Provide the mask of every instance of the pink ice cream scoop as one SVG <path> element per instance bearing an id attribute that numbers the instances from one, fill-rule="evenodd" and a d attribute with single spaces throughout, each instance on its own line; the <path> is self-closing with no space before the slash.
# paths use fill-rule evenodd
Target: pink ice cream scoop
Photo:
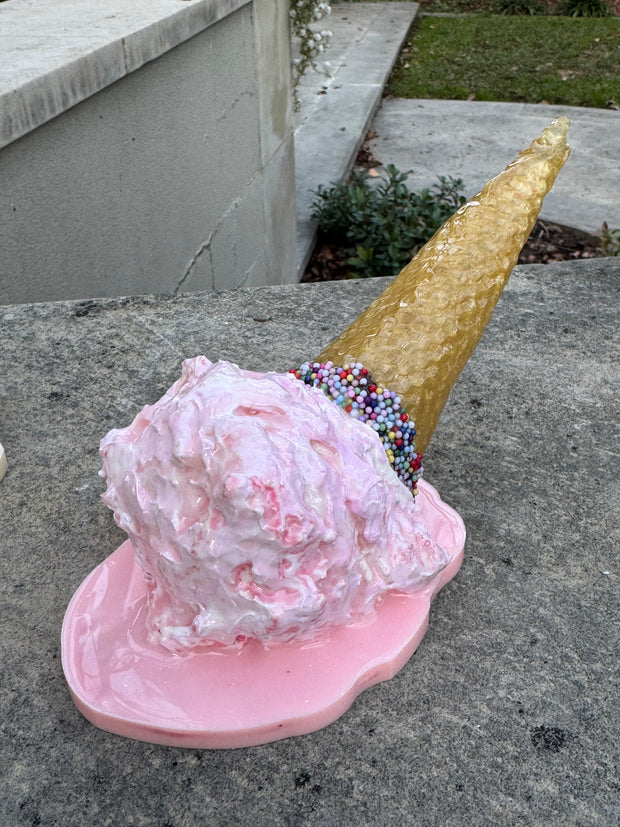
<path id="1" fill-rule="evenodd" d="M 126 429 L 111 431 L 100 443 L 107 489 L 102 499 L 113 509 L 116 523 L 127 533 L 146 578 L 148 639 L 176 652 L 198 646 L 229 645 L 256 639 L 264 644 L 315 639 L 327 630 L 369 617 L 387 591 L 409 593 L 423 586 L 449 563 L 449 554 L 429 536 L 410 490 L 397 478 L 376 432 L 340 410 L 320 390 L 305 385 L 289 374 L 253 373 L 226 362 L 213 363 L 201 356 L 184 361 L 182 376 L 156 404 L 144 408 Z"/>

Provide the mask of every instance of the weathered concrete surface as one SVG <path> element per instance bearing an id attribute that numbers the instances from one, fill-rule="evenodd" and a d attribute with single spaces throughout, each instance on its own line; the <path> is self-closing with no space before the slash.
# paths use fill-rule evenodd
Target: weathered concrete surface
<path id="1" fill-rule="evenodd" d="M 437 175 L 450 175 L 464 180 L 466 197 L 470 198 L 478 192 L 490 178 L 496 175 L 556 117 L 565 114 L 571 121 L 568 137 L 571 153 L 552 190 L 545 199 L 541 214 L 544 219 L 596 233 L 605 221 L 612 227 L 620 227 L 620 112 L 611 110 L 550 105 L 489 102 L 386 98 L 382 103 L 372 125 L 378 136 L 371 143 L 375 156 L 385 164 L 392 163 L 402 170 L 414 169 L 407 184 L 416 191 L 437 183 Z"/>
<path id="2" fill-rule="evenodd" d="M 58 17 L 50 28 L 50 44 L 59 43 L 57 52 L 50 46 L 37 50 L 51 12 L 27 0 L 0 3 L 0 47 L 10 40 L 0 72 L 0 125 L 15 126 L 7 101 L 13 93 L 23 96 L 24 111 L 35 117 L 31 131 L 0 149 L 0 304 L 147 293 L 232 288 L 295 280 L 295 180 L 287 0 L 161 0 L 89 7 L 82 18 L 76 0 L 64 0 L 52 11 Z M 26 95 L 23 72 L 31 72 L 37 95 Z M 24 33 L 16 46 L 10 39 L 21 24 Z M 63 56 L 67 62 L 53 72 L 46 62 L 58 63 Z M 39 126 L 39 98 L 47 108 Z"/>
<path id="3" fill-rule="evenodd" d="M 12 142 L 207 28 L 252 0 L 117 0 L 113 3 L 85 3 L 80 0 L 60 0 L 52 5 L 34 0 L 12 0 L 0 6 L 0 48 L 3 58 L 0 68 L 0 147 Z"/>
<path id="4" fill-rule="evenodd" d="M 84 576 L 123 539 L 100 499 L 98 443 L 108 428 L 127 424 L 143 404 L 154 401 L 178 375 L 182 358 L 200 353 L 235 360 L 252 369 L 284 369 L 316 353 L 384 287 L 383 281 L 273 287 L 217 295 L 205 293 L 0 308 L 0 436 L 10 467 L 0 486 L 0 600 L 2 610 L 0 719 L 2 723 L 0 821 L 2 825 L 230 825 L 313 825 L 616 824 L 620 818 L 617 782 L 619 724 L 617 652 L 618 619 L 617 331 L 620 260 L 609 260 L 517 268 L 478 349 L 456 385 L 426 457 L 427 478 L 463 516 L 469 535 L 461 574 L 436 597 L 428 633 L 414 657 L 394 679 L 364 692 L 340 720 L 318 733 L 251 749 L 200 752 L 149 745 L 106 734 L 87 723 L 72 705 L 60 666 L 59 631 L 66 604 Z"/>

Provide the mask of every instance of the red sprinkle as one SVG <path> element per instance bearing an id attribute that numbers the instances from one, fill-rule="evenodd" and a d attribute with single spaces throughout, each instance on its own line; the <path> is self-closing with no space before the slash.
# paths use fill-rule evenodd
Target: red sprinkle
<path id="1" fill-rule="evenodd" d="M 407 421 L 409 417 L 408 418 L 408 414 L 404 413 L 406 414 L 401 414 L 400 418 L 402 422 L 403 421 Z"/>

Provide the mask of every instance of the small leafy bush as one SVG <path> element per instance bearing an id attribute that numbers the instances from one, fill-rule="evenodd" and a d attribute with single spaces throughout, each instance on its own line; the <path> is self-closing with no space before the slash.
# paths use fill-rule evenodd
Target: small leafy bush
<path id="1" fill-rule="evenodd" d="M 545 9 L 538 0 L 497 0 L 493 7 L 493 12 L 506 15 L 535 15 L 544 13 Z"/>
<path id="2" fill-rule="evenodd" d="M 327 240 L 344 248 L 347 254 L 352 277 L 390 276 L 398 272 L 465 200 L 462 195 L 463 183 L 461 179 L 439 176 L 437 184 L 418 193 L 409 191 L 406 181 L 412 171 L 402 172 L 391 164 L 386 167 L 379 183 L 373 184 L 366 170 L 353 171 L 349 182 L 318 188 L 312 208 L 312 215 Z"/>
<path id="3" fill-rule="evenodd" d="M 603 0 L 566 0 L 560 8 L 560 13 L 565 16 L 580 17 L 607 17 L 611 16 L 611 11 L 607 3 Z"/>
<path id="4" fill-rule="evenodd" d="M 601 233 L 601 241 L 600 248 L 604 256 L 620 256 L 620 229 L 610 229 L 607 223 L 604 221 Z"/>

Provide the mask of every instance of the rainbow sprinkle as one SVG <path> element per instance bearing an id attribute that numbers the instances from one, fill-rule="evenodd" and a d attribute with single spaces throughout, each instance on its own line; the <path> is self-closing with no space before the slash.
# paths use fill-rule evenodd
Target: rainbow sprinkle
<path id="1" fill-rule="evenodd" d="M 414 423 L 409 418 L 398 394 L 377 384 L 363 364 L 355 363 L 338 367 L 329 361 L 325 363 L 305 363 L 298 369 L 288 371 L 306 384 L 319 388 L 340 407 L 352 416 L 375 430 L 383 443 L 388 458 L 400 480 L 411 489 L 414 497 L 418 492 L 416 484 L 422 474 L 422 455 L 415 452 L 414 437 L 416 432 Z"/>

